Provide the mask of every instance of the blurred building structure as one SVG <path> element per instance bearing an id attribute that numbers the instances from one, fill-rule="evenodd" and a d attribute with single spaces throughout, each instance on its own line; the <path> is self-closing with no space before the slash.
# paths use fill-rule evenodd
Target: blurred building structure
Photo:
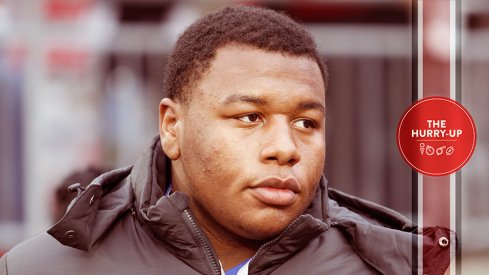
<path id="1" fill-rule="evenodd" d="M 410 0 L 237 1 L 115 0 L 0 0 L 0 251 L 49 227 L 49 201 L 56 184 L 71 171 L 91 165 L 115 167 L 131 164 L 158 132 L 158 105 L 161 98 L 163 71 L 169 51 L 182 30 L 203 14 L 229 4 L 255 4 L 285 11 L 303 23 L 314 36 L 329 66 L 330 78 L 327 94 L 327 161 L 325 172 L 331 186 L 394 208 L 409 217 L 413 216 L 412 171 L 399 154 L 396 141 L 397 124 L 404 111 L 412 103 L 413 67 L 413 6 Z M 489 19 L 489 2 L 482 0 L 462 1 L 462 42 L 461 49 L 462 103 L 473 115 L 478 131 L 478 145 L 472 158 L 462 172 L 462 255 L 489 255 L 489 238 L 484 234 L 489 225 L 489 154 L 489 124 L 485 123 L 489 110 L 486 106 L 489 102 Z"/>

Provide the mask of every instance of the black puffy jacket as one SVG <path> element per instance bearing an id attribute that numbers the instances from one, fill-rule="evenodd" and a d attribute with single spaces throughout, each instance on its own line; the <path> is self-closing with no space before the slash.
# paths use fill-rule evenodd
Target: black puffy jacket
<path id="1" fill-rule="evenodd" d="M 186 195 L 178 192 L 166 197 L 162 192 L 165 176 L 165 162 L 159 141 L 155 139 L 154 143 L 133 166 L 112 171 L 97 178 L 74 201 L 64 217 L 48 231 L 18 245 L 0 259 L 0 274 L 24 275 L 30 274 L 220 274 L 221 270 L 216 254 L 206 236 L 192 218 Z M 315 197 L 308 209 L 273 240 L 262 246 L 251 260 L 248 274 L 418 274 L 416 257 L 419 238 L 423 238 L 425 256 L 423 274 L 443 274 L 450 262 L 449 249 L 439 245 L 438 239 L 444 237 L 453 240 L 448 230 L 441 228 L 430 228 L 423 231 L 426 236 L 418 235 L 416 226 L 397 212 L 367 201 L 327 188 L 324 177 L 320 183 Z"/>

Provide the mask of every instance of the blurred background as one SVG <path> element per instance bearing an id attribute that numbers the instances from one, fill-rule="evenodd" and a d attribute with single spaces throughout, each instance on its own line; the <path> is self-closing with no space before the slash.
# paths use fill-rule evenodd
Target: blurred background
<path id="1" fill-rule="evenodd" d="M 0 0 L 0 254 L 19 242 L 47 229 L 52 223 L 55 189 L 70 172 L 92 166 L 108 168 L 132 164 L 158 132 L 158 104 L 161 98 L 163 71 L 168 54 L 181 31 L 199 17 L 222 6 L 233 4 L 253 4 L 284 11 L 304 24 L 316 39 L 321 53 L 326 59 L 330 70 L 327 104 L 327 164 L 325 170 L 330 186 L 387 205 L 412 218 L 412 173 L 399 154 L 396 143 L 397 124 L 404 111 L 412 102 L 412 67 L 413 61 L 412 4 L 411 0 L 204 1 L 146 0 Z M 467 274 L 485 274 L 489 268 L 489 238 L 486 233 L 489 227 L 489 126 L 486 122 L 489 112 L 489 1 L 472 0 L 461 3 L 462 37 L 461 57 L 462 102 L 475 119 L 478 133 L 477 147 L 472 158 L 462 171 L 462 258 L 462 273 Z M 433 19 L 431 49 L 426 54 L 436 57 L 436 35 L 439 22 Z"/>

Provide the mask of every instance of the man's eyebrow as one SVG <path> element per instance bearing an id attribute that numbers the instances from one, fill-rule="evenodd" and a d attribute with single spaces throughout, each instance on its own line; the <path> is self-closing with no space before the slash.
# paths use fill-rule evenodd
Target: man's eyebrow
<path id="1" fill-rule="evenodd" d="M 238 95 L 234 94 L 227 97 L 223 102 L 224 105 L 227 105 L 239 102 L 245 102 L 257 105 L 259 105 L 263 106 L 268 105 L 268 103 L 266 99 L 261 98 L 253 96 L 245 95 Z M 298 109 L 303 110 L 315 109 L 320 111 L 325 114 L 325 109 L 324 105 L 319 102 L 310 100 L 312 101 L 304 101 L 299 103 L 298 105 Z"/>
<path id="2" fill-rule="evenodd" d="M 298 107 L 303 110 L 314 109 L 321 111 L 323 113 L 325 113 L 325 107 L 321 103 L 314 101 L 307 101 L 299 103 Z"/>
<path id="3" fill-rule="evenodd" d="M 251 103 L 257 105 L 267 105 L 267 101 L 264 99 L 252 96 L 244 95 L 238 95 L 234 94 L 236 95 L 231 95 L 226 98 L 223 102 L 224 105 L 227 105 L 238 102 L 246 102 Z"/>

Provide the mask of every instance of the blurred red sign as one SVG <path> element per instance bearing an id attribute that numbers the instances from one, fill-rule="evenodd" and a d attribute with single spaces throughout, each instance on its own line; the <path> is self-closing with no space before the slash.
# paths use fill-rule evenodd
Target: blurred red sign
<path id="1" fill-rule="evenodd" d="M 53 21 L 58 20 L 74 20 L 87 13 L 88 10 L 92 3 L 92 0 L 46 0 L 44 3 L 44 11 L 48 19 Z"/>
<path id="2" fill-rule="evenodd" d="M 69 70 L 72 71 L 84 71 L 87 66 L 89 55 L 88 51 L 84 49 L 69 48 L 59 47 L 53 47 L 47 51 L 46 58 L 47 68 L 51 71 Z"/>

